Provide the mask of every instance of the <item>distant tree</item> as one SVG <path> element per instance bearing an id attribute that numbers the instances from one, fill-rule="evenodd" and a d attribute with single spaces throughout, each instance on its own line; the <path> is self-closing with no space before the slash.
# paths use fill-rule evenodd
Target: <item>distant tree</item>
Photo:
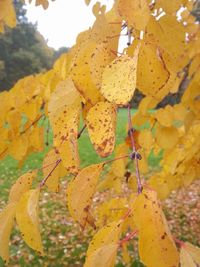
<path id="1" fill-rule="evenodd" d="M 196 20 L 200 22 L 200 0 L 197 0 L 196 3 L 195 7 L 192 12 L 192 13 L 196 18 Z"/>
<path id="2" fill-rule="evenodd" d="M 40 72 L 44 69 L 49 69 L 52 65 L 54 58 L 54 49 L 48 47 L 45 40 L 41 34 L 37 31 L 36 26 L 29 22 L 28 21 L 26 15 L 26 11 L 23 4 L 20 0 L 14 0 L 14 4 L 16 9 L 17 19 L 17 27 L 13 29 L 6 29 L 6 34 L 0 34 L 0 91 L 4 90 L 8 90 L 17 80 L 27 75 Z"/>
<path id="3" fill-rule="evenodd" d="M 55 50 L 54 55 L 54 61 L 58 58 L 59 58 L 61 54 L 68 52 L 69 48 L 67 47 L 61 47 L 57 50 Z"/>

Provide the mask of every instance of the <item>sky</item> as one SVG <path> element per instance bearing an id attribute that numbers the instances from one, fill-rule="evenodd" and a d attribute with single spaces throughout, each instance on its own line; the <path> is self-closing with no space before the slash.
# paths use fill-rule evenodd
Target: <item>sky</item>
<path id="1" fill-rule="evenodd" d="M 47 10 L 44 10 L 41 6 L 37 7 L 34 6 L 34 0 L 32 4 L 27 4 L 27 14 L 28 20 L 34 23 L 37 22 L 37 27 L 38 31 L 42 34 L 47 41 L 48 45 L 53 48 L 58 49 L 61 47 L 70 47 L 75 44 L 76 38 L 79 33 L 89 28 L 94 22 L 95 18 L 92 12 L 92 6 L 97 1 L 91 1 L 90 5 L 86 6 L 84 0 L 56 0 L 51 2 Z M 114 1 L 112 0 L 101 0 L 101 4 L 106 4 L 108 10 L 111 8 Z"/>

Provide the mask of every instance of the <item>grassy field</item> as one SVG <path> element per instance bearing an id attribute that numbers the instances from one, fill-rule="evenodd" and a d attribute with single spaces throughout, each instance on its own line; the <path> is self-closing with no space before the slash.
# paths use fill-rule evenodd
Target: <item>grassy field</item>
<path id="1" fill-rule="evenodd" d="M 12 234 L 11 250 L 11 258 L 9 266 L 14 267 L 20 266 L 25 267 L 34 266 L 45 267 L 43 266 L 58 267 L 66 266 L 73 267 L 79 267 L 83 266 L 85 255 L 90 238 L 90 233 L 86 232 L 82 233 L 78 225 L 69 217 L 66 206 L 65 192 L 66 190 L 66 183 L 63 179 L 60 194 L 50 193 L 45 190 L 42 192 L 40 202 L 40 211 L 41 233 L 46 255 L 45 257 L 41 257 L 36 253 L 30 249 L 26 245 L 22 240 L 18 229 L 15 229 Z M 29 156 L 20 169 L 18 167 L 18 162 L 10 157 L 8 157 L 0 162 L 0 210 L 4 207 L 8 198 L 9 190 L 11 186 L 20 174 L 36 168 L 40 168 L 44 157 L 50 147 L 46 147 L 44 152 L 35 154 Z M 90 142 L 87 131 L 84 131 L 79 141 L 79 150 L 81 161 L 81 165 L 84 166 L 101 161 L 101 160 L 96 154 Z M 174 200 L 167 202 L 165 211 L 169 220 L 172 219 L 176 233 L 182 226 L 180 236 L 184 236 L 188 233 L 187 239 L 195 240 L 195 231 L 190 233 L 187 229 L 189 222 L 181 220 L 179 226 L 179 217 L 183 218 L 183 208 L 180 204 L 180 216 L 177 214 L 177 221 L 170 212 L 173 206 L 173 212 L 176 212 L 176 208 Z M 117 143 L 122 143 L 126 135 L 127 111 L 125 110 L 120 110 L 118 114 L 117 127 Z M 156 158 L 151 155 L 148 162 L 154 167 L 158 166 L 161 156 Z M 128 266 L 119 260 L 116 266 L 119 267 Z M 130 267 L 142 267 L 142 265 L 136 261 Z M 42 179 L 41 174 L 35 182 L 36 184 Z M 4 265 L 0 260 L 0 266 Z M 174 195 L 174 199 L 176 199 L 177 195 Z M 52 133 L 50 139 L 52 142 Z M 198 200 L 198 192 L 196 198 Z"/>

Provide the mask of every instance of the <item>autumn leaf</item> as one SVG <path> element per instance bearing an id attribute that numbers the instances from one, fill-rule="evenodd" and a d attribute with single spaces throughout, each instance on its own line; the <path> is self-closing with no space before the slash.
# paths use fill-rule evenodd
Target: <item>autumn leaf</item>
<path id="1" fill-rule="evenodd" d="M 48 108 L 50 123 L 53 129 L 54 137 L 54 145 L 57 147 L 61 146 L 63 142 L 73 135 L 77 138 L 78 130 L 78 126 L 80 114 L 81 104 L 81 100 L 80 95 L 76 89 L 72 81 L 69 79 L 60 83 L 59 83 L 55 90 L 52 94 L 49 103 Z"/>
<path id="2" fill-rule="evenodd" d="M 45 183 L 50 191 L 57 192 L 59 191 L 59 182 L 60 178 L 64 177 L 67 173 L 66 169 L 64 167 L 62 162 L 60 162 L 58 166 L 56 168 L 51 174 Z M 46 155 L 43 161 L 43 165 L 42 169 L 44 177 L 47 177 L 54 167 L 59 159 L 59 153 L 56 153 L 55 149 L 51 149 Z"/>
<path id="3" fill-rule="evenodd" d="M 9 196 L 9 203 L 14 202 L 18 202 L 23 194 L 31 188 L 32 183 L 33 179 L 35 179 L 37 175 L 37 170 L 33 170 L 35 171 L 28 172 L 19 177 L 15 183 L 11 188 Z"/>
<path id="4" fill-rule="evenodd" d="M 145 0 L 119 0 L 118 3 L 118 11 L 122 18 L 126 21 L 127 21 L 128 25 L 131 29 L 131 27 L 138 29 L 136 30 L 145 30 L 145 28 L 148 22 L 150 16 L 150 12 L 148 4 L 149 3 Z"/>
<path id="5" fill-rule="evenodd" d="M 98 180 L 99 177 L 103 167 L 103 164 L 98 164 L 94 165 L 91 165 L 81 170 L 75 178 L 70 181 L 67 188 L 67 202 L 69 210 L 70 213 L 73 218 L 78 221 L 83 228 L 84 228 L 87 222 L 87 218 L 90 213 L 89 212 L 90 207 L 92 202 L 92 198 L 95 192 L 96 187 Z"/>
<path id="6" fill-rule="evenodd" d="M 159 203 L 157 199 L 157 195 L 155 191 L 148 190 L 144 189 L 142 193 L 137 198 L 133 206 L 134 221 L 139 231 L 139 254 L 141 259 L 143 263 L 149 267 L 170 267 L 179 265 L 179 255 L 167 225 L 166 220 L 162 211 Z"/>
<path id="7" fill-rule="evenodd" d="M 114 149 L 115 141 L 116 116 L 116 109 L 115 105 L 108 102 L 98 102 L 95 106 L 90 109 L 86 117 L 86 123 L 90 139 L 97 153 L 102 157 L 106 157 L 112 153 Z"/>
<path id="8" fill-rule="evenodd" d="M 19 227 L 19 229 L 25 242 L 33 249 L 39 252 L 43 255 L 44 254 L 39 229 L 38 207 L 39 193 L 40 193 L 39 189 L 33 189 L 24 193 L 21 198 L 17 205 L 16 212 L 16 220 Z"/>
<path id="9" fill-rule="evenodd" d="M 7 264 L 9 260 L 9 241 L 11 232 L 14 222 L 15 213 L 16 209 L 16 203 L 10 203 L 1 211 L 0 216 L 0 255 L 5 262 Z"/>
<path id="10" fill-rule="evenodd" d="M 180 255 L 180 259 L 181 267 L 196 267 L 196 265 L 193 260 L 191 256 L 187 251 L 187 250 L 184 249 L 184 247 L 181 247 Z"/>
<path id="11" fill-rule="evenodd" d="M 200 248 L 191 244 L 192 243 L 186 242 L 185 241 L 183 248 L 189 253 L 196 264 L 200 264 Z"/>
<path id="12" fill-rule="evenodd" d="M 133 57 L 129 57 L 128 55 L 121 55 L 123 56 L 117 58 L 113 61 L 107 66 L 105 68 L 102 77 L 102 83 L 101 92 L 106 99 L 111 102 L 120 105 L 126 105 L 131 99 L 134 93 L 136 86 L 137 63 L 138 57 L 139 47 L 137 47 Z"/>
<path id="13" fill-rule="evenodd" d="M 113 267 L 115 262 L 116 255 L 118 247 L 118 242 L 121 231 L 121 225 L 119 221 L 115 221 L 105 226 L 96 233 L 93 238 L 91 242 L 87 251 L 86 260 L 84 267 L 93 267 L 91 266 L 105 267 L 103 266 Z"/>

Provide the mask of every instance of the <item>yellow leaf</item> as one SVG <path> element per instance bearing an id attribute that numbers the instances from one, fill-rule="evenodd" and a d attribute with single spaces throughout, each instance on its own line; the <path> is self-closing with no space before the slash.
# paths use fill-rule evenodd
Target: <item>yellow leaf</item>
<path id="1" fill-rule="evenodd" d="M 75 174 L 78 172 L 80 163 L 78 151 L 78 145 L 77 138 L 73 137 L 75 136 L 70 136 L 69 140 L 64 141 L 57 149 L 62 160 L 62 163 L 67 172 L 72 173 L 70 174 Z"/>
<path id="2" fill-rule="evenodd" d="M 95 104 L 99 101 L 103 100 L 103 98 L 93 82 L 91 73 L 90 62 L 92 59 L 93 52 L 96 47 L 96 43 L 90 40 L 86 40 L 84 39 L 88 37 L 85 37 L 77 51 L 73 59 L 71 64 L 70 75 L 77 89 L 84 98 L 87 101 L 94 105 Z"/>
<path id="3" fill-rule="evenodd" d="M 168 127 L 172 126 L 173 121 L 174 117 L 173 114 L 173 108 L 171 106 L 167 105 L 165 108 L 162 108 L 158 109 L 154 115 L 155 117 L 162 126 Z"/>
<path id="4" fill-rule="evenodd" d="M 188 60 L 188 53 L 186 49 L 186 40 L 185 35 L 187 31 L 185 27 L 182 23 L 178 22 L 176 16 L 171 15 L 167 14 L 161 17 L 158 21 L 152 15 L 147 26 L 147 36 L 149 42 L 155 41 L 156 44 L 163 48 L 162 51 L 162 56 L 167 68 L 170 72 L 173 71 L 177 72 L 183 69 L 183 67 L 187 65 Z M 176 36 L 176 42 L 174 42 L 174 36 Z M 176 64 L 173 63 L 176 62 Z"/>
<path id="5" fill-rule="evenodd" d="M 178 267 L 179 263 L 179 255 L 167 225 L 166 220 L 158 202 L 156 192 L 148 190 L 143 190 L 142 194 L 139 195 L 133 205 L 133 209 L 134 219 L 135 223 L 138 228 L 139 232 L 139 254 L 141 259 L 143 263 L 149 267 L 170 267 L 174 266 Z"/>
<path id="6" fill-rule="evenodd" d="M 98 191 L 101 191 L 112 188 L 116 190 L 115 191 L 118 193 L 121 192 L 121 179 L 119 177 L 115 176 L 115 174 L 110 170 L 106 175 L 103 180 L 101 180 L 97 187 Z"/>
<path id="7" fill-rule="evenodd" d="M 200 265 L 200 248 L 191 244 L 192 243 L 186 242 L 184 244 L 184 249 L 187 250 L 187 251 L 192 257 L 195 262 Z"/>
<path id="8" fill-rule="evenodd" d="M 52 94 L 50 99 L 48 108 L 50 123 L 53 129 L 54 137 L 54 146 L 58 147 L 66 140 L 72 135 L 77 136 L 78 132 L 78 126 L 80 114 L 81 104 L 81 100 L 79 92 L 76 89 L 72 81 L 69 78 L 68 80 L 60 82 Z"/>
<path id="9" fill-rule="evenodd" d="M 103 95 L 107 100 L 116 104 L 123 105 L 127 104 L 132 98 L 136 87 L 136 79 L 137 67 L 138 55 L 139 47 L 137 47 L 133 57 L 129 57 L 128 55 L 121 55 L 123 56 L 117 58 L 108 65 L 105 68 L 102 77 L 102 83 L 101 92 Z"/>
<path id="10" fill-rule="evenodd" d="M 104 4 L 102 7 L 100 2 L 96 2 L 93 7 L 92 9 L 93 13 L 96 18 L 100 15 L 105 13 L 106 6 Z"/>
<path id="11" fill-rule="evenodd" d="M 13 132 L 14 130 L 15 134 L 18 132 L 19 132 L 19 130 L 21 123 L 21 115 L 19 111 L 16 110 L 12 110 L 8 112 L 7 117 L 7 121 Z"/>
<path id="12" fill-rule="evenodd" d="M 91 0 L 85 0 L 85 4 L 88 5 L 90 4 Z"/>
<path id="13" fill-rule="evenodd" d="M 151 131 L 147 129 L 145 129 L 141 131 L 138 138 L 139 144 L 142 148 L 147 149 L 151 149 L 152 146 L 154 142 Z"/>
<path id="14" fill-rule="evenodd" d="M 69 210 L 70 213 L 73 218 L 78 221 L 83 228 L 84 228 L 87 222 L 87 218 L 91 203 L 92 203 L 92 198 L 95 192 L 98 179 L 102 170 L 103 166 L 103 164 L 95 164 L 82 169 L 74 179 L 69 182 L 67 189 L 67 202 Z"/>
<path id="15" fill-rule="evenodd" d="M 57 73 L 58 73 L 62 80 L 66 80 L 69 75 L 69 70 L 74 54 L 75 51 L 70 49 L 70 52 L 64 53 L 56 60 L 53 66 L 53 70 Z"/>
<path id="16" fill-rule="evenodd" d="M 60 178 L 64 177 L 67 173 L 67 172 L 63 165 L 62 160 L 49 177 L 45 184 L 46 184 L 49 190 L 54 192 L 58 192 L 59 190 L 59 182 Z M 46 154 L 46 155 L 43 161 L 43 166 L 42 164 L 43 170 L 42 168 L 44 177 L 47 177 L 54 167 L 59 159 L 59 154 L 53 149 Z"/>
<path id="17" fill-rule="evenodd" d="M 158 126 L 156 130 L 156 141 L 159 146 L 164 149 L 171 149 L 177 144 L 178 140 L 178 130 L 174 127 L 166 127 Z"/>
<path id="18" fill-rule="evenodd" d="M 98 209 L 95 209 L 95 214 L 97 218 L 97 226 L 101 227 L 105 225 L 114 221 L 119 221 L 124 215 L 128 210 L 128 204 L 126 199 L 124 198 L 116 197 L 118 198 L 113 198 L 105 201 L 96 208 Z M 123 226 L 124 228 L 124 223 Z"/>
<path id="19" fill-rule="evenodd" d="M 29 142 L 32 146 L 33 150 L 36 152 L 43 151 L 44 147 L 44 128 L 35 126 L 30 133 L 29 138 Z"/>
<path id="20" fill-rule="evenodd" d="M 114 263 L 118 246 L 119 237 L 121 233 L 121 229 L 122 229 L 119 221 L 115 221 L 105 226 L 96 233 L 90 243 L 89 247 L 87 251 L 86 260 L 84 267 L 90 267 L 97 266 L 102 267 L 106 266 L 110 267 L 114 266 Z M 104 256 L 104 252 L 105 254 L 105 259 Z"/>
<path id="21" fill-rule="evenodd" d="M 26 137 L 27 136 L 22 135 L 18 137 L 15 138 L 17 139 L 12 140 L 12 141 L 9 147 L 9 154 L 14 158 L 17 160 L 22 160 L 23 158 L 26 154 L 28 147 L 28 141 Z"/>
<path id="22" fill-rule="evenodd" d="M 122 158 L 122 159 L 114 161 L 111 166 L 111 170 L 116 177 L 122 178 L 124 175 L 126 170 L 127 158 Z M 115 158 L 118 158 L 123 156 L 128 155 L 129 147 L 124 143 L 117 145 L 115 149 Z"/>
<path id="23" fill-rule="evenodd" d="M 6 25 L 12 28 L 16 26 L 16 17 L 15 10 L 13 5 L 12 0 L 1 0 L 0 3 L 0 32 L 4 32 L 4 25 Z"/>
<path id="24" fill-rule="evenodd" d="M 90 38 L 97 44 L 103 43 L 106 42 L 108 49 L 115 53 L 118 49 L 118 43 L 121 30 L 121 25 L 122 19 L 120 18 L 118 13 L 115 7 L 115 3 L 112 8 L 109 12 L 104 13 L 105 10 L 105 6 L 102 6 L 101 10 L 101 14 L 98 14 L 94 23 L 91 30 L 91 34 Z"/>
<path id="25" fill-rule="evenodd" d="M 184 249 L 184 247 L 181 247 L 180 255 L 180 259 L 181 267 L 196 267 L 196 265 L 193 260 L 191 256 L 187 251 L 187 250 Z"/>
<path id="26" fill-rule="evenodd" d="M 94 83 L 99 90 L 101 88 L 102 76 L 104 69 L 110 62 L 114 60 L 115 56 L 111 51 L 111 50 L 108 45 L 109 45 L 108 42 L 102 42 L 104 43 L 99 43 L 94 50 L 92 55 L 92 59 L 90 62 L 91 76 Z"/>
<path id="27" fill-rule="evenodd" d="M 20 200 L 17 205 L 16 214 L 16 220 L 23 238 L 26 243 L 33 249 L 40 252 L 43 256 L 43 250 L 39 228 L 38 207 L 39 193 L 40 193 L 39 189 L 32 189 L 23 194 Z"/>
<path id="28" fill-rule="evenodd" d="M 148 108 L 149 109 L 155 108 L 155 107 L 158 103 L 160 101 L 155 100 L 152 96 L 146 96 L 148 97 L 144 97 L 139 104 L 138 109 L 141 114 L 144 115 L 148 112 Z"/>
<path id="29" fill-rule="evenodd" d="M 168 1 L 162 0 L 158 0 L 156 3 L 155 8 L 162 8 L 164 11 L 165 12 L 176 15 L 176 12 L 180 9 L 182 5 L 183 5 L 188 1 L 183 0 L 179 0 L 173 1 L 171 3 Z"/>
<path id="30" fill-rule="evenodd" d="M 32 184 L 33 179 L 35 179 L 37 175 L 37 170 L 35 170 L 26 173 L 19 177 L 15 183 L 11 188 L 9 196 L 9 203 L 12 202 L 18 202 L 23 194 L 30 189 L 30 188 Z"/>
<path id="31" fill-rule="evenodd" d="M 150 16 L 150 12 L 148 4 L 148 1 L 144 0 L 119 0 L 118 3 L 118 11 L 121 17 L 126 21 L 127 21 L 129 27 L 133 27 L 134 29 L 141 30 L 145 30 L 145 28 L 148 22 Z"/>
<path id="32" fill-rule="evenodd" d="M 46 9 L 48 8 L 49 4 L 48 0 L 36 0 L 35 3 L 36 6 L 42 5 L 43 8 Z M 29 3 L 33 1 L 31 0 L 29 0 Z"/>
<path id="33" fill-rule="evenodd" d="M 124 243 L 122 246 L 122 256 L 123 260 L 125 263 L 126 264 L 130 264 L 130 263 L 132 259 L 130 259 L 130 256 L 128 251 L 127 244 Z"/>
<path id="34" fill-rule="evenodd" d="M 12 228 L 14 223 L 14 219 L 16 208 L 16 203 L 10 203 L 1 211 L 0 216 L 0 256 L 5 262 L 7 264 L 9 260 L 9 241 Z"/>
<path id="35" fill-rule="evenodd" d="M 86 123 L 90 139 L 97 153 L 102 157 L 106 157 L 112 153 L 114 148 L 115 142 L 116 117 L 116 109 L 114 104 L 107 102 L 98 102 L 97 104 L 90 109 L 87 115 L 86 119 Z"/>
<path id="36" fill-rule="evenodd" d="M 146 154 L 144 150 L 142 148 L 139 152 L 141 156 L 141 160 L 138 161 L 139 170 L 144 174 L 148 172 L 149 168 Z"/>
<path id="37" fill-rule="evenodd" d="M 47 9 L 49 5 L 49 4 L 48 0 L 36 0 L 36 7 L 38 5 L 42 5 L 44 9 Z"/>
<path id="38" fill-rule="evenodd" d="M 157 92 L 161 90 L 164 85 L 165 85 L 169 78 L 170 74 L 168 71 L 162 58 L 161 52 L 159 51 L 158 47 L 152 44 L 147 44 L 143 41 L 140 48 L 138 59 L 137 83 L 137 86 L 140 91 L 144 94 L 152 97 L 155 98 L 157 97 Z"/>
<path id="39" fill-rule="evenodd" d="M 122 226 L 120 221 L 116 221 L 112 222 L 100 229 L 94 236 L 91 242 L 87 251 L 87 256 L 91 255 L 92 253 L 96 251 L 99 247 L 111 244 L 116 244 L 118 243 L 122 228 L 121 226 Z"/>
<path id="40" fill-rule="evenodd" d="M 84 267 L 114 267 L 118 246 L 117 244 L 107 244 L 109 245 L 102 246 L 92 253 L 86 260 Z"/>

